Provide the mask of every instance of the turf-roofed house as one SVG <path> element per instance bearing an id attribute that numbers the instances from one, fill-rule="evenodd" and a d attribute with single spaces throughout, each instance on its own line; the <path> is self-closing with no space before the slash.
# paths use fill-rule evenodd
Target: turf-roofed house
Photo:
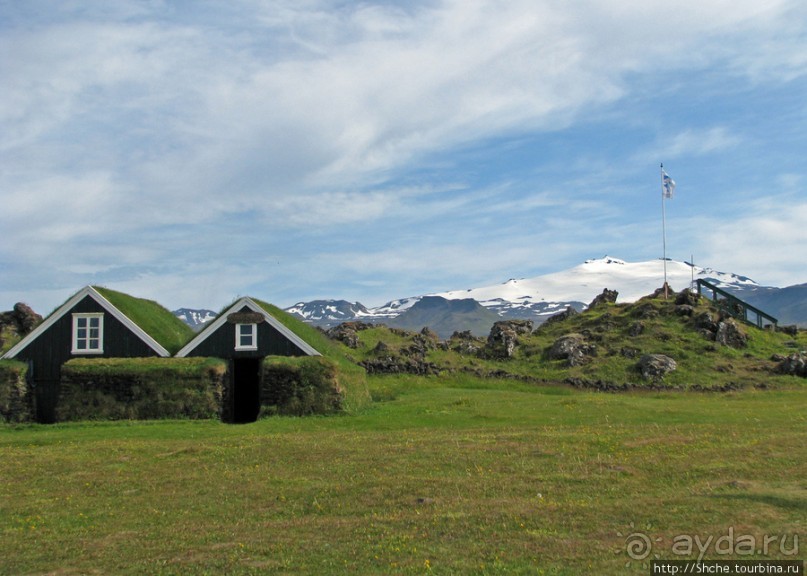
<path id="1" fill-rule="evenodd" d="M 266 359 L 273 357 L 321 357 L 320 352 L 275 317 L 279 313 L 271 305 L 249 297 L 244 297 L 229 306 L 212 321 L 175 355 L 179 358 L 186 357 L 214 357 L 224 359 L 228 364 L 228 380 L 225 384 L 222 412 L 222 420 L 241 423 L 256 421 L 263 407 L 268 404 L 277 405 L 276 399 L 271 397 L 278 392 L 277 382 L 270 382 L 267 376 Z"/>
<path id="2" fill-rule="evenodd" d="M 74 359 L 129 358 L 168 358 L 178 351 L 193 335 L 191 329 L 169 311 L 153 301 L 133 297 L 123 293 L 99 287 L 88 286 L 83 288 L 46 318 L 41 324 L 7 352 L 2 358 L 27 362 L 27 380 L 32 391 L 32 397 L 36 419 L 41 422 L 53 422 L 57 420 L 57 408 L 60 398 L 63 365 Z"/>

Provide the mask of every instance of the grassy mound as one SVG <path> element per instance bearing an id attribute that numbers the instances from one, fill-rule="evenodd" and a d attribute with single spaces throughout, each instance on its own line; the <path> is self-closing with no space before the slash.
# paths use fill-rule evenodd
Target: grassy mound
<path id="1" fill-rule="evenodd" d="M 486 339 L 457 335 L 439 343 L 414 332 L 407 333 L 381 326 L 370 327 L 358 332 L 359 346 L 350 352 L 357 363 L 377 363 L 380 357 L 393 366 L 412 365 L 412 359 L 445 373 L 462 372 L 484 377 L 505 377 L 537 382 L 564 382 L 606 390 L 627 388 L 725 390 L 752 387 L 805 385 L 804 379 L 777 373 L 777 358 L 807 349 L 807 333 L 802 331 L 794 335 L 737 323 L 726 318 L 705 299 L 694 298 L 694 305 L 676 304 L 674 297 L 666 300 L 662 296 L 645 298 L 632 304 L 605 303 L 560 321 L 546 323 L 527 334 L 518 334 L 511 356 L 504 358 L 490 353 L 490 347 Z M 644 376 L 640 368 L 642 357 L 661 354 L 674 360 L 677 368 L 655 378 Z M 576 338 L 583 352 L 574 360 L 553 353 L 553 346 L 564 337 Z M 733 329 L 742 345 L 725 345 L 716 340 L 716 331 L 721 323 Z M 406 359 L 396 364 L 395 359 Z"/>

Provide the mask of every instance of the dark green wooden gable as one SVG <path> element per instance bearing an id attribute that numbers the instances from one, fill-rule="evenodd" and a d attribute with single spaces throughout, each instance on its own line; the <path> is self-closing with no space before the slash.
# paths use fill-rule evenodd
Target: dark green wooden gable
<path id="1" fill-rule="evenodd" d="M 205 329 L 194 341 L 179 352 L 177 356 L 190 356 L 215 357 L 227 359 L 236 358 L 259 358 L 272 355 L 285 356 L 302 356 L 316 354 L 307 344 L 289 334 L 287 330 L 282 331 L 265 318 L 266 312 L 256 312 L 246 304 L 227 310 L 217 322 Z M 257 327 L 257 348 L 253 350 L 236 350 L 236 330 L 239 323 L 255 323 Z"/>
<path id="2" fill-rule="evenodd" d="M 73 358 L 84 357 L 94 358 L 167 356 L 168 352 L 140 329 L 92 288 L 87 287 L 72 297 L 18 344 L 7 352 L 6 357 L 29 363 L 28 378 L 33 389 L 37 420 L 43 422 L 55 422 L 55 411 L 59 396 L 61 368 L 64 363 Z M 98 313 L 103 314 L 103 337 L 102 352 L 73 353 L 73 314 Z"/>

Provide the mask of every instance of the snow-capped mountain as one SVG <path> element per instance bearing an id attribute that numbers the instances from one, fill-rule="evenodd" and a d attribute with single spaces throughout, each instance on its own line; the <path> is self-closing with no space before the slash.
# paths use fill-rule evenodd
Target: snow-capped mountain
<path id="1" fill-rule="evenodd" d="M 387 322 L 404 313 L 425 296 L 438 296 L 448 300 L 473 299 L 502 318 L 522 318 L 531 319 L 538 323 L 570 306 L 581 310 L 606 288 L 619 292 L 618 302 L 632 302 L 653 292 L 664 284 L 664 260 L 631 263 L 617 258 L 606 256 L 602 258 L 588 260 L 573 268 L 532 278 L 511 279 L 499 284 L 477 288 L 434 293 L 395 300 L 375 308 L 367 308 L 358 303 L 349 303 L 352 308 L 361 312 L 351 317 L 348 313 L 327 314 L 328 306 L 347 311 L 338 301 L 317 301 L 310 303 L 299 303 L 287 310 L 315 324 L 326 326 L 350 320 L 369 322 Z M 699 278 L 707 280 L 719 287 L 735 292 L 739 295 L 766 291 L 763 287 L 747 277 L 696 266 L 683 262 L 668 260 L 666 264 L 666 279 L 675 292 L 691 286 Z"/>
<path id="2" fill-rule="evenodd" d="M 504 317 L 532 318 L 540 322 L 571 305 L 579 310 L 589 303 L 606 288 L 619 292 L 618 302 L 633 302 L 661 287 L 664 280 L 664 261 L 660 260 L 632 263 L 606 256 L 599 259 L 589 259 L 582 264 L 567 270 L 527 279 L 512 279 L 497 285 L 460 291 L 452 291 L 436 294 L 448 299 L 459 298 L 472 298 Z M 693 266 L 688 263 L 668 260 L 666 264 L 666 275 L 668 284 L 675 292 L 689 287 L 699 278 L 708 280 L 719 287 L 728 289 L 755 288 L 760 286 L 749 278 L 715 271 L 711 269 Z"/>
<path id="3" fill-rule="evenodd" d="M 284 310 L 299 317 L 310 323 L 321 325 L 338 323 L 350 320 L 355 320 L 375 316 L 368 309 L 358 302 L 353 303 L 343 300 L 316 300 L 308 302 L 300 302 Z"/>
<path id="4" fill-rule="evenodd" d="M 347 321 L 406 325 L 421 321 L 422 311 L 406 316 L 408 312 L 426 297 L 435 297 L 432 303 L 445 299 L 451 301 L 473 299 L 499 318 L 516 318 L 531 319 L 537 324 L 570 306 L 580 311 L 606 288 L 618 291 L 618 302 L 632 302 L 653 292 L 662 286 L 664 278 L 664 261 L 629 262 L 606 256 L 586 261 L 570 269 L 531 278 L 511 279 L 496 285 L 413 296 L 391 301 L 381 306 L 368 308 L 360 303 L 341 300 L 319 300 L 298 303 L 285 310 L 312 324 L 326 328 Z M 667 260 L 666 265 L 667 281 L 675 292 L 690 287 L 699 277 L 728 291 L 778 318 L 781 325 L 792 324 L 807 326 L 807 284 L 781 288 L 763 286 L 744 276 L 691 265 L 685 262 Z M 182 308 L 173 313 L 197 330 L 216 316 L 213 311 Z M 472 314 L 463 320 L 469 327 L 457 325 L 458 330 L 470 330 Z M 447 307 L 439 313 L 444 316 L 452 311 Z M 443 330 L 448 332 L 450 321 Z M 478 331 L 479 321 L 474 325 Z"/>
<path id="5" fill-rule="evenodd" d="M 215 311 L 204 309 L 199 310 L 195 309 L 182 308 L 172 311 L 174 315 L 183 321 L 196 331 L 200 330 L 204 325 L 206 323 L 214 319 L 217 315 Z"/>
<path id="6" fill-rule="evenodd" d="M 308 302 L 300 302 L 284 310 L 308 322 L 321 327 L 326 328 L 348 321 L 360 321 L 368 323 L 380 323 L 387 322 L 399 316 L 421 300 L 422 296 L 406 298 L 388 303 L 382 306 L 370 309 L 358 302 L 350 302 L 343 300 L 316 300 Z"/>

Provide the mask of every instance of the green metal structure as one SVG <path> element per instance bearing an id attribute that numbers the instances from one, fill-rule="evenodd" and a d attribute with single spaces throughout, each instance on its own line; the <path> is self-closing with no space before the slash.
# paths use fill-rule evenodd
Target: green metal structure
<path id="1" fill-rule="evenodd" d="M 766 326 L 763 320 L 767 320 L 770 326 L 775 330 L 779 321 L 776 318 L 753 306 L 747 303 L 728 292 L 703 279 L 697 279 L 697 287 L 699 295 L 703 295 L 703 291 L 707 290 L 711 291 L 711 299 L 715 305 L 732 316 L 752 325 L 755 325 L 760 328 L 765 328 Z"/>

